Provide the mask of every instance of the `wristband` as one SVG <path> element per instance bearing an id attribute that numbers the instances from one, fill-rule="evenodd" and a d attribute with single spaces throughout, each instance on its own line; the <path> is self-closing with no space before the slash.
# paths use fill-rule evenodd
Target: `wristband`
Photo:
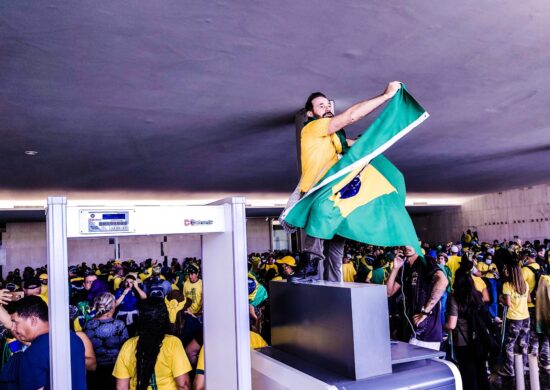
<path id="1" fill-rule="evenodd" d="M 429 314 L 430 316 L 433 312 L 433 310 L 428 312 L 428 310 L 427 312 L 423 306 L 421 309 L 421 313 L 428 316 Z"/>

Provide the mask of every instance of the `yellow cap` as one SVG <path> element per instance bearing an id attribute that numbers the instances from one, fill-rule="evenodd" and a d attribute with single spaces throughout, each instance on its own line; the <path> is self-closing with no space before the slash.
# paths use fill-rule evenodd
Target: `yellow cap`
<path id="1" fill-rule="evenodd" d="M 296 261 L 294 257 L 290 256 L 285 256 L 282 258 L 277 260 L 276 262 L 280 264 L 286 264 L 292 267 L 295 267 L 296 265 Z"/>

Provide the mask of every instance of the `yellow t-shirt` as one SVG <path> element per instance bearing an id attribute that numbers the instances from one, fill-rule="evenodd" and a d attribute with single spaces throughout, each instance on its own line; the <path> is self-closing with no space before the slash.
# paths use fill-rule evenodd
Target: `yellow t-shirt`
<path id="1" fill-rule="evenodd" d="M 204 375 L 204 345 L 203 345 L 200 350 L 197 363 L 196 369 L 196 373 L 197 375 L 200 374 Z"/>
<path id="2" fill-rule="evenodd" d="M 524 293 L 523 295 L 515 291 L 513 287 L 508 281 L 503 284 L 502 293 L 505 295 L 509 295 L 511 299 L 511 304 L 508 309 L 507 318 L 511 320 L 523 320 L 529 318 L 528 305 L 528 292 Z"/>
<path id="3" fill-rule="evenodd" d="M 144 273 L 140 273 L 138 276 L 142 282 L 147 278 L 151 276 L 152 274 L 152 267 L 150 267 L 146 269 Z"/>
<path id="4" fill-rule="evenodd" d="M 123 280 L 123 278 L 119 276 L 115 276 L 113 279 L 113 287 L 115 291 L 119 288 Z"/>
<path id="5" fill-rule="evenodd" d="M 39 294 L 39 296 L 48 306 L 48 294 L 46 291 L 46 294 Z"/>
<path id="6" fill-rule="evenodd" d="M 39 295 L 43 301 L 47 304 L 48 304 L 48 285 L 41 285 L 41 291 Z"/>
<path id="7" fill-rule="evenodd" d="M 449 258 L 446 264 L 448 266 L 452 273 L 452 280 L 451 282 L 453 285 L 454 281 L 454 276 L 457 269 L 459 268 L 461 260 L 461 257 L 456 255 L 452 255 L 454 256 L 449 256 Z"/>
<path id="8" fill-rule="evenodd" d="M 479 291 L 480 293 L 484 292 L 482 291 L 487 288 L 486 283 L 481 279 L 483 278 L 473 275 L 471 275 L 472 279 L 473 279 L 474 285 L 477 291 Z"/>
<path id="9" fill-rule="evenodd" d="M 266 347 L 268 346 L 267 342 L 257 333 L 252 331 L 250 331 L 250 343 L 251 349 L 256 349 Z"/>
<path id="10" fill-rule="evenodd" d="M 183 293 L 186 299 L 190 299 L 192 303 L 188 310 L 193 314 L 199 314 L 202 310 L 202 298 L 203 288 L 202 281 L 200 278 L 197 282 L 193 283 L 189 280 L 186 280 L 183 287 Z"/>
<path id="11" fill-rule="evenodd" d="M 172 390 L 176 389 L 176 383 L 174 378 L 190 372 L 192 368 L 181 342 L 176 336 L 166 335 L 164 339 L 156 361 L 154 372 L 154 379 L 157 385 L 157 390 Z M 130 339 L 125 342 L 120 351 L 113 370 L 113 376 L 120 379 L 131 378 L 130 383 L 130 389 L 135 390 L 137 382 L 136 363 L 136 349 L 139 336 Z M 153 389 L 150 385 L 147 389 Z"/>
<path id="12" fill-rule="evenodd" d="M 274 269 L 275 271 L 275 275 L 278 275 L 278 268 L 276 264 L 270 264 L 266 263 L 262 266 L 261 264 L 260 269 L 264 269 L 266 273 L 271 269 Z"/>
<path id="13" fill-rule="evenodd" d="M 268 346 L 267 342 L 256 332 L 250 331 L 250 345 L 251 349 L 256 349 L 266 347 Z M 200 350 L 197 362 L 196 373 L 204 375 L 204 344 Z"/>
<path id="14" fill-rule="evenodd" d="M 354 263 L 348 262 L 350 263 L 345 263 L 342 265 L 343 281 L 346 282 L 353 282 L 355 281 L 355 277 L 357 273 L 353 264 Z"/>
<path id="15" fill-rule="evenodd" d="M 529 291 L 529 293 L 532 293 L 535 287 L 536 282 L 536 278 L 535 273 L 525 266 L 524 265 L 521 269 L 523 277 L 528 285 Z M 528 266 L 536 270 L 540 270 L 540 265 L 536 262 L 528 264 Z M 527 307 L 535 307 L 535 304 L 533 302 L 529 302 Z"/>
<path id="16" fill-rule="evenodd" d="M 338 160 L 338 153 L 333 141 L 333 137 L 328 134 L 328 126 L 331 118 L 320 118 L 312 121 L 305 125 L 301 132 L 301 158 L 302 174 L 300 184 L 300 192 L 306 192 L 313 187 Z"/>
<path id="17" fill-rule="evenodd" d="M 498 271 L 497 267 L 494 263 L 488 264 L 487 264 L 483 262 L 478 262 L 477 266 L 476 266 L 479 271 L 483 273 L 487 271 L 487 273 L 482 276 L 485 277 L 489 279 L 494 279 L 495 277 L 495 273 L 499 272 Z"/>

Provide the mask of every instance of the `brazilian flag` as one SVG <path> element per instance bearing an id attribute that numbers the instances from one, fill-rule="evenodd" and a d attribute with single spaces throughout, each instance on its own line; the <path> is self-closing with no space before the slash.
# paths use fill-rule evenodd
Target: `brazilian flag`
<path id="1" fill-rule="evenodd" d="M 337 235 L 360 242 L 381 246 L 412 246 L 420 253 L 418 239 L 414 227 L 405 207 L 406 190 L 403 175 L 382 153 L 430 116 L 415 100 L 402 85 L 383 111 L 362 136 L 358 139 L 344 156 L 328 171 L 322 179 L 293 206 L 285 210 L 281 217 L 285 223 L 295 227 L 304 228 L 308 235 L 323 239 L 330 239 Z"/>

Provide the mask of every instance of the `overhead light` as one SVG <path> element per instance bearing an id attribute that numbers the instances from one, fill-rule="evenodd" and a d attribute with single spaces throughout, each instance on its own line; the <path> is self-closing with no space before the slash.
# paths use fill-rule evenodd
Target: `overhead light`
<path id="1" fill-rule="evenodd" d="M 30 150 L 28 150 L 24 152 L 26 156 L 27 155 L 30 156 L 34 156 L 38 154 L 38 151 Z"/>

